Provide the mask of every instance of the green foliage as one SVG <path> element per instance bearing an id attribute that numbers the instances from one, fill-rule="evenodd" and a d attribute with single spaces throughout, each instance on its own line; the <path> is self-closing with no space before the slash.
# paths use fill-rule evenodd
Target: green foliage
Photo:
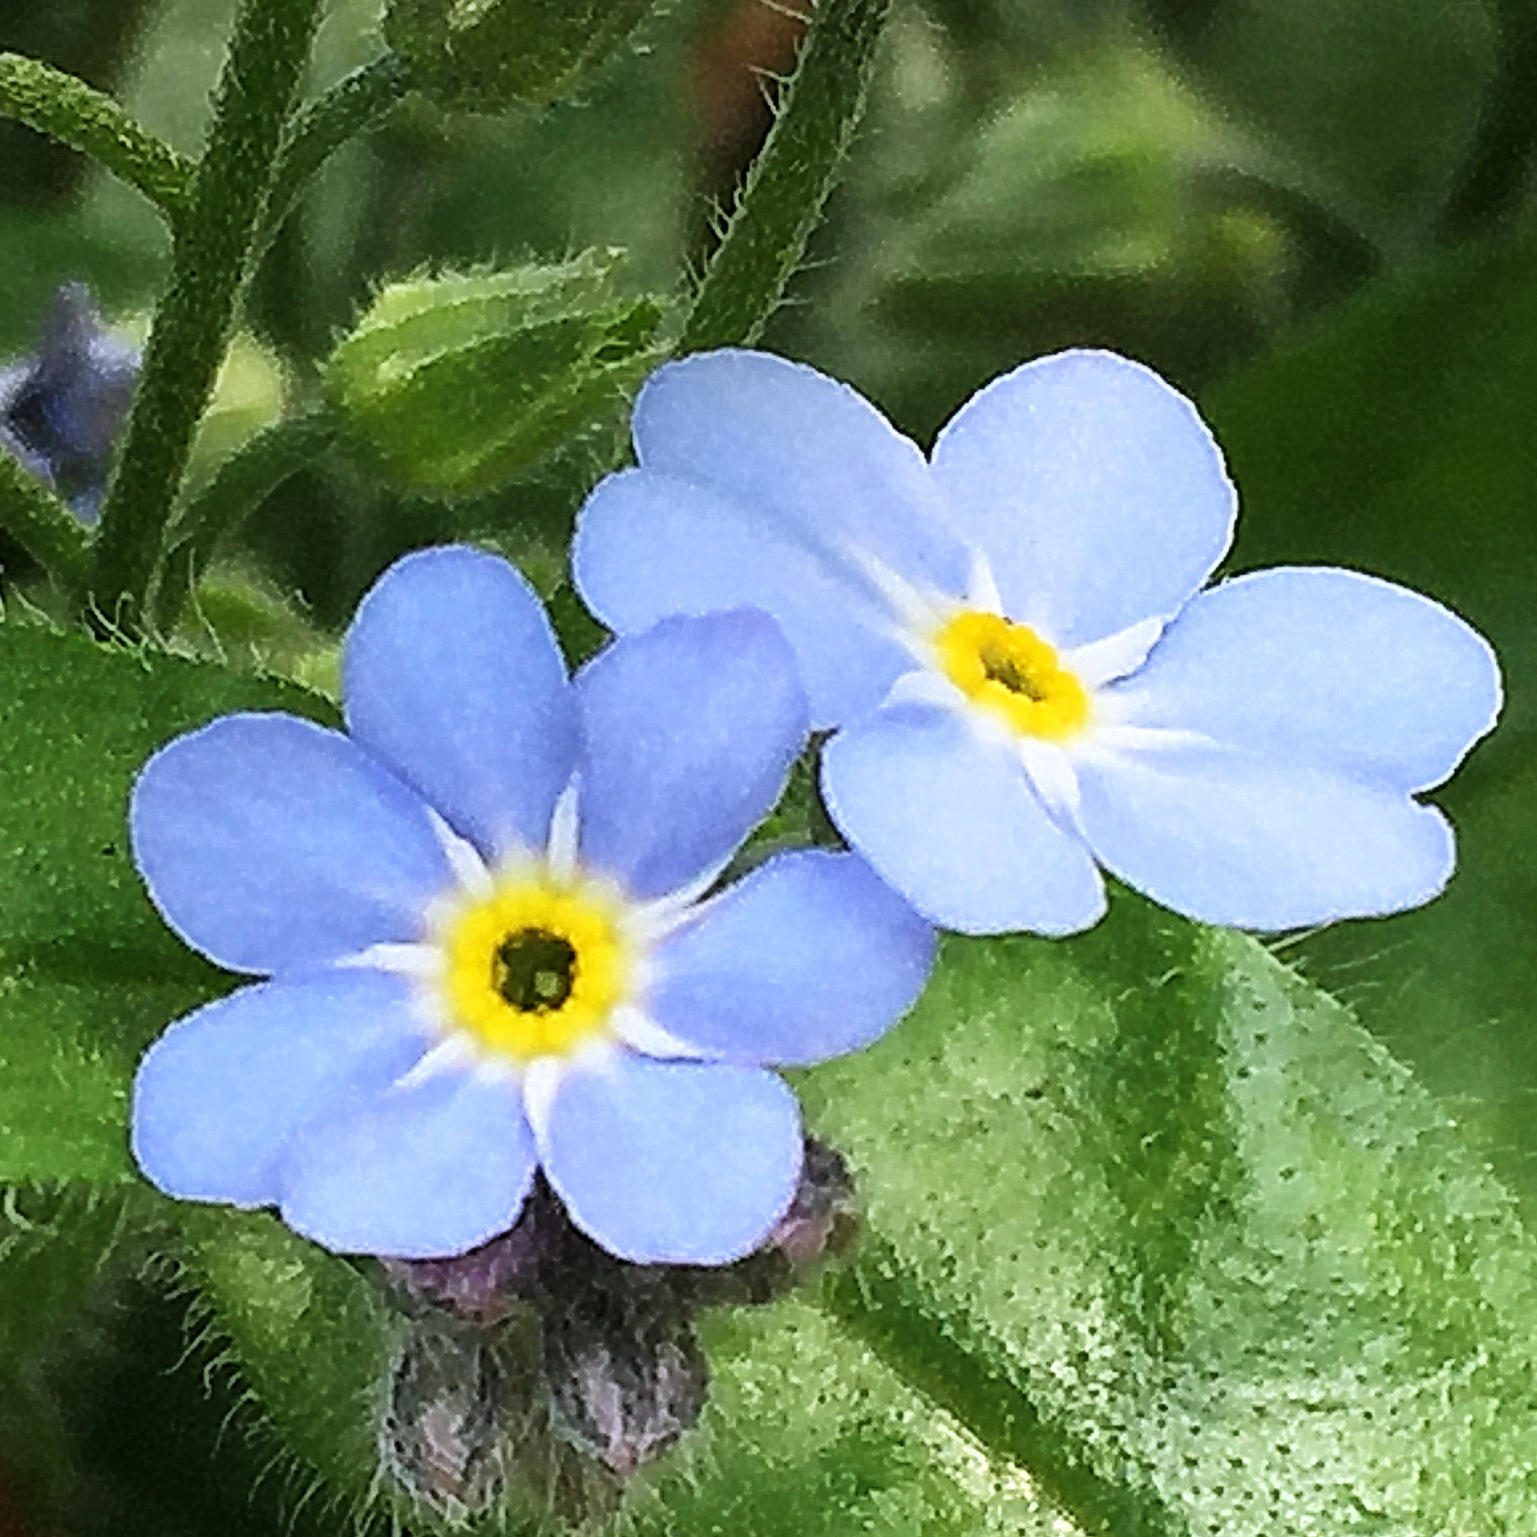
<path id="1" fill-rule="evenodd" d="M 1022 1462 L 1092 1531 L 1269 1537 L 1278 1531 L 1403 1533 L 1528 1529 L 1537 1513 L 1537 1481 L 1530 1470 L 1537 1256 L 1505 1196 L 1428 1097 L 1340 1007 L 1288 973 L 1249 938 L 1200 929 L 1125 898 L 1098 931 L 1065 945 L 1041 940 L 949 941 L 936 982 L 915 1016 L 869 1053 L 817 1070 L 807 1087 L 815 1125 L 850 1153 L 865 1182 L 871 1230 L 855 1270 L 830 1288 L 834 1312 L 999 1451 Z"/>
<path id="2" fill-rule="evenodd" d="M 541 104 L 568 92 L 579 78 L 606 60 L 654 7 L 656 0 L 390 0 L 384 19 L 385 36 L 391 47 L 411 64 L 417 85 L 447 108 L 496 113 L 515 103 Z"/>
<path id="3" fill-rule="evenodd" d="M 409 488 L 458 496 L 488 489 L 524 470 L 593 421 L 620 405 L 659 358 L 648 343 L 662 317 L 661 307 L 653 300 L 620 298 L 613 290 L 620 254 L 589 252 L 560 265 L 534 265 L 486 275 L 458 275 L 394 283 L 383 289 L 352 335 L 338 346 L 327 368 L 327 386 L 334 408 L 382 466 Z"/>
<path id="4" fill-rule="evenodd" d="M 1286 161 L 1276 169 L 1386 249 L 1422 238 L 1468 152 L 1480 117 L 1482 94 L 1494 66 L 1496 27 L 1486 0 L 1437 0 L 1437 4 L 1387 0 L 1252 0 L 1219 7 L 1190 49 L 1190 57 L 1220 100 L 1279 149 Z"/>
<path id="5" fill-rule="evenodd" d="M 0 881 L 7 893 L 0 928 L 0 1183 L 61 1180 L 116 1181 L 132 1175 L 125 1137 L 128 1087 L 136 1057 L 169 1020 L 226 987 L 222 977 L 181 945 L 153 911 L 130 862 L 124 815 L 130 783 L 150 751 L 173 735 L 233 709 L 283 708 L 326 718 L 326 703 L 295 688 L 174 659 L 107 650 L 81 638 L 12 625 L 0 629 Z"/>

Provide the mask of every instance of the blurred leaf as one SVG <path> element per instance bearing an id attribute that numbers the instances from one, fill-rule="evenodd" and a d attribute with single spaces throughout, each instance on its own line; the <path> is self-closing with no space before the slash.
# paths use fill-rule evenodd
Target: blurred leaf
<path id="1" fill-rule="evenodd" d="M 1243 121 L 1264 131 L 1280 161 L 1292 164 L 1303 186 L 1389 250 L 1410 244 L 1432 224 L 1477 128 L 1483 91 L 1493 72 L 1498 28 L 1484 0 L 1242 0 L 1216 7 L 1189 55 L 1217 92 Z"/>
<path id="2" fill-rule="evenodd" d="M 584 74 L 602 64 L 653 8 L 657 0 L 472 0 L 388 0 L 383 25 L 386 42 L 411 63 L 423 91 L 450 108 L 494 112 L 521 102 L 543 103 L 570 92 Z"/>
<path id="3" fill-rule="evenodd" d="M 1208 373 L 1248 353 L 1285 307 L 1298 251 L 1267 177 L 1273 157 L 1221 115 L 1140 38 L 1118 30 L 1040 70 L 1006 76 L 984 114 L 964 88 L 964 59 L 933 34 L 899 18 L 892 25 L 891 63 L 871 110 L 876 127 L 853 180 L 853 214 L 818 312 L 784 322 L 810 334 L 809 349 L 871 391 L 907 430 L 925 437 L 979 384 L 1027 356 L 1069 345 L 1103 344 L 1153 357 L 1177 376 Z"/>
<path id="4" fill-rule="evenodd" d="M 1073 942 L 949 940 L 937 980 L 916 1014 L 875 1049 L 812 1074 L 813 1124 L 849 1154 L 864 1177 L 871 1227 L 857 1270 L 833 1286 L 832 1304 L 853 1330 L 1002 1452 L 1022 1462 L 1093 1531 L 1271 1537 L 1278 1532 L 1403 1534 L 1530 1530 L 1537 1515 L 1537 1377 L 1531 1343 L 1537 1306 L 1537 1256 L 1504 1195 L 1426 1094 L 1340 1007 L 1285 971 L 1250 938 L 1196 927 L 1124 897 L 1097 931 Z"/>
<path id="5" fill-rule="evenodd" d="M 1354 1001 L 1366 1022 L 1419 1070 L 1433 1090 L 1474 1130 L 1533 1215 L 1537 1213 L 1537 1140 L 1531 1111 L 1537 1092 L 1537 1035 L 1530 1023 L 1537 988 L 1537 686 L 1537 516 L 1537 237 L 1519 240 L 1450 254 L 1412 279 L 1367 293 L 1300 344 L 1212 391 L 1205 402 L 1245 501 L 1237 565 L 1303 560 L 1351 564 L 1419 587 L 1463 613 L 1491 637 L 1503 663 L 1508 701 L 1502 726 L 1442 795 L 1461 838 L 1460 869 L 1447 895 L 1419 912 L 1325 931 L 1297 952 L 1307 970 Z"/>
<path id="6" fill-rule="evenodd" d="M 111 316 L 147 299 L 160 272 L 160 262 L 150 251 L 117 239 L 101 222 L 74 215 L 24 215 L 8 210 L 0 221 L 0 268 L 7 276 L 0 288 L 0 364 L 35 347 L 44 319 L 57 288 L 66 280 L 86 281 Z"/>
<path id="7" fill-rule="evenodd" d="M 326 718 L 326 702 L 293 687 L 174 659 L 107 650 L 81 638 L 13 625 L 0 628 L 0 882 L 7 894 L 0 916 L 0 1183 L 56 1179 L 118 1180 L 131 1176 L 125 1138 L 127 1092 L 135 1060 L 146 1043 L 173 1017 L 227 987 L 227 980 L 179 943 L 151 907 L 130 861 L 123 811 L 133 776 L 154 747 L 220 713 L 236 709 L 283 708 Z"/>

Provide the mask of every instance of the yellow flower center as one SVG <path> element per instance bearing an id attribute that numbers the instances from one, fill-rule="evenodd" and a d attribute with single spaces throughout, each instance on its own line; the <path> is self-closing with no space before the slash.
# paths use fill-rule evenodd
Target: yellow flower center
<path id="1" fill-rule="evenodd" d="M 1017 733 L 1059 742 L 1075 735 L 1086 725 L 1090 711 L 1089 694 L 1078 678 L 1061 664 L 1056 650 L 1028 627 L 989 612 L 963 611 L 947 622 L 934 638 L 940 665 L 947 678 L 969 698 L 1000 716 Z"/>
<path id="2" fill-rule="evenodd" d="M 635 962 L 619 926 L 619 904 L 600 887 L 558 884 L 545 876 L 527 876 L 504 881 L 487 897 L 466 904 L 447 918 L 439 940 L 444 958 L 443 997 L 450 1020 L 490 1050 L 523 1063 L 546 1055 L 566 1055 L 607 1029 L 609 1017 L 628 992 Z"/>

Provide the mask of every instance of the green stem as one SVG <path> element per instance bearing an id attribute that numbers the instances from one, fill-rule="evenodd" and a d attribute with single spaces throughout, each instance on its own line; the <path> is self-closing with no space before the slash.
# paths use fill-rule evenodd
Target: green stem
<path id="1" fill-rule="evenodd" d="M 67 597 L 76 604 L 83 599 L 89 576 L 88 540 L 82 527 L 63 502 L 9 453 L 0 448 L 0 525 L 39 563 Z"/>
<path id="2" fill-rule="evenodd" d="M 185 505 L 170 532 L 168 550 L 155 599 L 154 628 L 161 635 L 170 635 L 192 590 L 224 538 L 282 482 L 320 456 L 335 440 L 340 426 L 336 416 L 325 407 L 309 413 L 280 420 L 255 435 L 219 467 L 213 477 Z"/>
<path id="3" fill-rule="evenodd" d="M 412 88 L 409 65 L 395 53 L 387 53 L 347 75 L 297 114 L 288 132 L 276 168 L 255 256 L 264 254 L 310 182 L 334 152 L 353 137 L 378 123 Z"/>
<path id="4" fill-rule="evenodd" d="M 134 629 L 160 552 L 161 538 L 185 470 L 195 431 L 213 390 L 293 100 L 310 53 L 322 0 L 242 0 L 217 96 L 208 144 L 199 169 L 193 202 L 177 236 L 169 286 L 156 312 L 124 443 L 103 512 L 97 547 L 95 596 L 110 621 Z"/>
<path id="5" fill-rule="evenodd" d="M 703 279 L 677 349 L 681 353 L 753 342 L 780 301 L 837 181 L 841 165 L 863 111 L 876 48 L 892 0 L 819 0 L 778 118 L 751 169 L 724 238 Z"/>
<path id="6" fill-rule="evenodd" d="M 192 164 L 131 118 L 118 104 L 77 77 L 36 59 L 18 53 L 0 53 L 0 115 L 10 117 L 91 157 L 151 200 L 175 229 L 190 207 L 194 177 Z"/>

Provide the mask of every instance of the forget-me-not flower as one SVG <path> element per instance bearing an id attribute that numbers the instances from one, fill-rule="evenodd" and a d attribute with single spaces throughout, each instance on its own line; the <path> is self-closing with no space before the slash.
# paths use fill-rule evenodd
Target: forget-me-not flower
<path id="1" fill-rule="evenodd" d="M 806 737 L 806 708 L 791 652 L 772 619 L 749 609 L 668 621 L 611 645 L 570 681 L 539 601 L 505 560 L 453 546 L 406 557 L 364 599 L 344 646 L 345 735 L 282 713 L 231 715 L 173 741 L 149 760 L 132 795 L 133 853 L 159 911 L 187 942 L 227 969 L 269 977 L 177 1021 L 148 1052 L 136 1079 L 133 1150 L 150 1180 L 175 1197 L 279 1208 L 292 1227 L 334 1250 L 419 1258 L 462 1253 L 512 1226 L 539 1167 L 577 1225 L 622 1259 L 717 1264 L 754 1250 L 792 1202 L 804 1146 L 796 1099 L 772 1066 L 815 1062 L 869 1044 L 916 998 L 932 961 L 933 933 L 858 857 L 822 849 L 778 853 L 726 890 L 707 895 L 727 860 L 775 802 Z"/>
<path id="2" fill-rule="evenodd" d="M 140 366 L 139 354 L 105 329 L 90 290 L 81 283 L 63 285 L 55 295 L 36 354 L 0 372 L 0 450 L 11 452 L 34 474 L 68 498 L 78 518 L 89 523 L 98 519 L 116 442 L 129 409 Z"/>
<path id="3" fill-rule="evenodd" d="M 1030 363 L 984 387 L 944 428 L 929 459 L 853 390 L 809 368 L 765 354 L 731 349 L 664 365 L 641 392 L 633 424 L 638 466 L 600 483 L 580 519 L 573 561 L 578 588 L 600 619 L 625 634 L 669 615 L 750 603 L 775 615 L 798 653 L 816 728 L 837 728 L 822 761 L 823 798 L 843 835 L 930 920 L 962 931 L 1070 933 L 1094 923 L 1105 908 L 1101 866 L 1178 912 L 1216 923 L 1272 930 L 1413 907 L 1438 893 L 1454 867 L 1453 834 L 1442 815 L 1413 797 L 1445 779 L 1498 714 L 1500 683 L 1491 649 L 1467 624 L 1429 599 L 1366 575 L 1329 568 L 1268 569 L 1202 590 L 1231 543 L 1237 501 L 1217 446 L 1190 403 L 1145 367 L 1108 353 L 1075 350 Z"/>

